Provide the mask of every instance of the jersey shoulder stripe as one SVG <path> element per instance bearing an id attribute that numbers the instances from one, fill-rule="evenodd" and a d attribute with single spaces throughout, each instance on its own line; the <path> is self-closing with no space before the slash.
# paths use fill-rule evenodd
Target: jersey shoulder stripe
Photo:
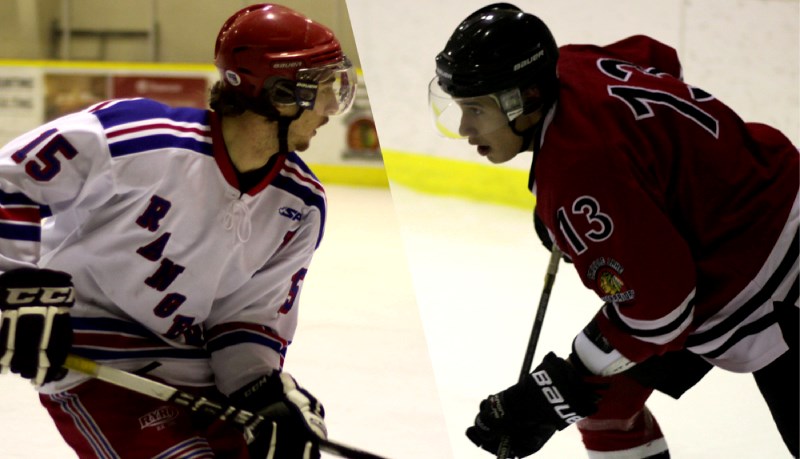
<path id="1" fill-rule="evenodd" d="M 96 105 L 87 110 L 98 118 L 105 129 L 108 130 L 116 126 L 148 120 L 155 118 L 167 118 L 176 122 L 201 123 L 205 120 L 207 111 L 202 109 L 183 107 L 174 107 L 149 99 L 137 98 L 135 99 L 119 99 Z"/>
<path id="2" fill-rule="evenodd" d="M 318 208 L 320 215 L 320 230 L 316 245 L 318 247 L 323 236 L 326 216 L 326 209 L 327 205 L 325 192 L 323 187 L 317 178 L 296 154 L 290 154 L 286 159 L 281 170 L 273 180 L 271 185 L 287 192 L 301 199 L 306 205 Z"/>
<path id="3" fill-rule="evenodd" d="M 195 152 L 209 156 L 213 156 L 210 140 L 207 142 L 198 141 L 195 139 L 182 137 L 171 134 L 161 134 L 157 135 L 144 135 L 140 137 L 119 142 L 109 142 L 109 149 L 112 157 L 119 157 L 139 153 L 157 150 L 186 150 Z"/>
<path id="4" fill-rule="evenodd" d="M 303 200 L 306 204 L 315 206 L 324 212 L 326 205 L 326 198 L 324 189 L 318 178 L 314 175 L 304 162 L 295 154 L 290 154 L 287 157 L 276 179 L 283 178 L 273 184 Z"/>
<path id="5" fill-rule="evenodd" d="M 310 180 L 316 183 L 316 187 L 321 190 L 323 188 L 320 181 L 313 172 L 310 168 L 300 157 L 297 153 L 291 151 L 286 158 L 286 162 L 289 163 L 296 169 L 304 176 Z"/>
<path id="6" fill-rule="evenodd" d="M 98 119 L 103 127 L 112 157 L 116 157 L 149 151 L 169 149 L 186 150 L 212 156 L 211 132 L 207 111 L 194 108 L 175 108 L 147 99 L 123 99 L 106 105 L 102 105 L 90 110 Z"/>

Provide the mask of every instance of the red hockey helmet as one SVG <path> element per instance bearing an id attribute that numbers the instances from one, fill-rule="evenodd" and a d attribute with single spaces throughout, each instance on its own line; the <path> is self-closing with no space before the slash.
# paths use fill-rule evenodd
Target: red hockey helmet
<path id="1" fill-rule="evenodd" d="M 330 29 L 289 8 L 274 4 L 255 4 L 247 7 L 237 12 L 224 23 L 217 37 L 215 48 L 215 64 L 225 85 L 246 98 L 257 99 L 263 90 L 281 80 L 293 83 L 287 88 L 295 93 L 293 102 L 306 109 L 313 108 L 319 82 L 325 81 L 333 83 L 337 101 L 337 114 L 344 111 L 352 104 L 356 79 L 352 65 L 342 51 L 339 41 Z"/>

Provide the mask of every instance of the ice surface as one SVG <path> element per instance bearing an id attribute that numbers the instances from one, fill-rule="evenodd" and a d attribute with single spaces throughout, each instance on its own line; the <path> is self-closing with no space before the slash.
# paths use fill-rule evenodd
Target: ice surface
<path id="1" fill-rule="evenodd" d="M 480 400 L 509 386 L 517 380 L 539 299 L 549 255 L 534 234 L 531 212 L 445 197 L 430 197 L 393 184 L 393 199 L 401 225 L 410 267 L 455 457 L 459 459 L 486 459 L 493 457 L 472 446 L 463 433 L 475 417 Z M 751 375 L 735 374 L 715 369 L 678 401 L 655 392 L 648 403 L 665 433 L 673 459 L 719 458 L 752 459 L 789 457 Z M 550 350 L 566 357 L 573 338 L 591 318 L 601 303 L 580 281 L 572 265 L 561 263 L 544 321 L 534 365 Z M 534 458 L 586 458 L 577 428 L 571 427 L 554 436 Z"/>

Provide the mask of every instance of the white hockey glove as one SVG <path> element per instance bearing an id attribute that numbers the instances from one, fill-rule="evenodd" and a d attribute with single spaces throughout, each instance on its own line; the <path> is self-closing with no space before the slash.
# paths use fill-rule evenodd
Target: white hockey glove
<path id="1" fill-rule="evenodd" d="M 230 398 L 233 404 L 260 415 L 266 419 L 252 432 L 253 438 L 248 447 L 252 459 L 320 459 L 319 439 L 327 439 L 327 431 L 324 421 L 324 409 L 314 396 L 298 385 L 292 376 L 285 372 L 276 372 L 271 375 L 262 377 L 233 393 Z"/>
<path id="2" fill-rule="evenodd" d="M 63 272 L 44 269 L 24 268 L 6 272 L 0 275 L 0 310 L 2 310 L 2 325 L 0 325 L 0 371 L 17 373 L 38 385 L 63 378 L 67 372 L 62 366 L 71 347 L 73 336 L 69 310 L 74 304 L 74 288 L 69 275 Z"/>

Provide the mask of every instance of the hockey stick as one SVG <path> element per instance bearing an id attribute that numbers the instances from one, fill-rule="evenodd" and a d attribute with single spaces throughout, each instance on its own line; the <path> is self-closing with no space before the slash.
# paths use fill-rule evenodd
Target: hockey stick
<path id="1" fill-rule="evenodd" d="M 521 371 L 519 377 L 520 382 L 530 373 L 534 355 L 536 349 L 543 324 L 544 316 L 548 305 L 551 292 L 553 287 L 561 256 L 560 250 L 554 245 L 552 249 L 550 258 L 545 276 L 543 289 L 540 298 L 530 337 L 528 343 Z M 507 459 L 508 454 L 510 447 L 510 437 L 504 435 L 501 439 L 497 452 L 496 459 Z"/>
<path id="2" fill-rule="evenodd" d="M 100 364 L 92 360 L 74 355 L 68 355 L 64 367 L 70 370 L 85 374 L 94 378 L 147 396 L 176 404 L 187 408 L 191 411 L 211 415 L 243 428 L 248 444 L 253 440 L 253 431 L 266 419 L 262 416 L 230 405 L 187 393 L 165 384 L 155 381 L 118 369 Z M 380 456 L 325 439 L 319 440 L 320 450 L 340 457 L 352 459 L 386 459 Z"/>

